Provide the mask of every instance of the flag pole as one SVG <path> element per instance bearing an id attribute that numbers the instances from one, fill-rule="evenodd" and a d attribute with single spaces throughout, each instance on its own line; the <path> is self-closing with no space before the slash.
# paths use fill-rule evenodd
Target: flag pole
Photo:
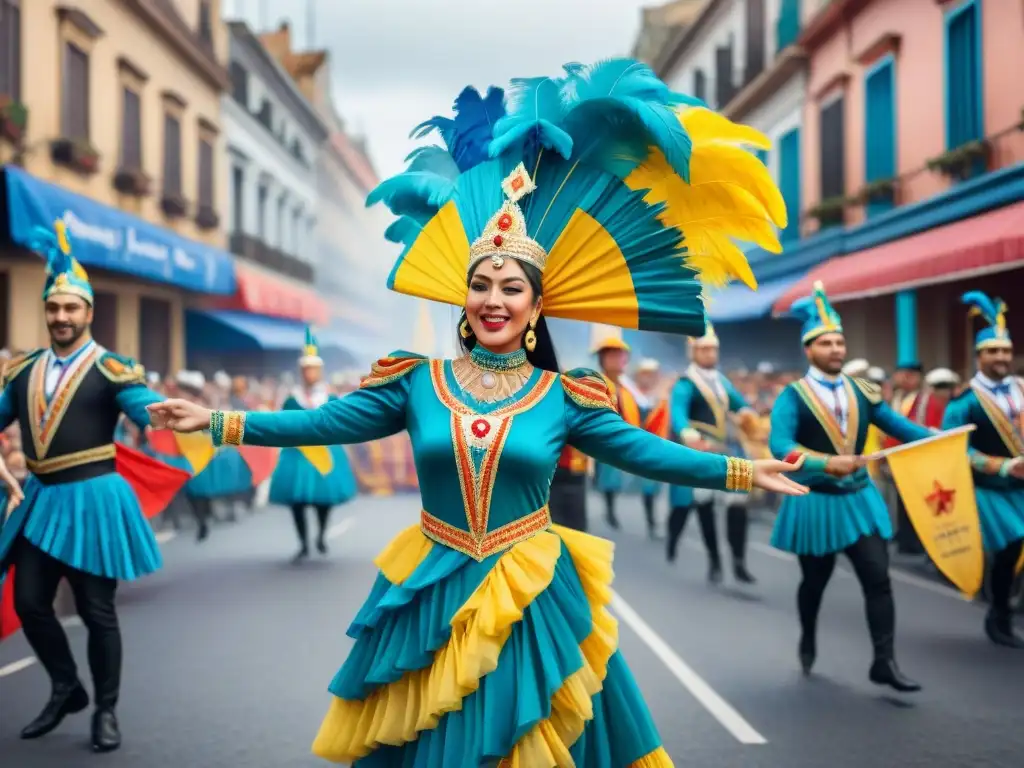
<path id="1" fill-rule="evenodd" d="M 919 440 L 885 449 L 864 457 L 868 461 L 878 461 L 886 458 L 895 453 L 920 446 L 954 435 L 972 432 L 976 429 L 976 424 L 968 424 L 945 431 L 939 432 L 930 436 Z"/>

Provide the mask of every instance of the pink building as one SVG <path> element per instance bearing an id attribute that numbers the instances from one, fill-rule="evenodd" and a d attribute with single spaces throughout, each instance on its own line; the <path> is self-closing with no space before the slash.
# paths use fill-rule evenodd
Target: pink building
<path id="1" fill-rule="evenodd" d="M 969 362 L 964 312 L 958 303 L 961 292 L 978 287 L 1010 300 L 1024 293 L 1024 3 L 1003 0 L 804 0 L 804 27 L 798 41 L 808 56 L 808 87 L 802 122 L 802 231 L 836 252 L 781 297 L 774 310 L 781 314 L 819 278 L 843 314 L 852 346 L 879 349 L 880 340 L 897 328 L 889 350 L 872 351 L 872 360 L 886 364 L 916 362 L 965 368 Z M 917 338 L 917 326 L 928 328 L 927 337 Z"/>

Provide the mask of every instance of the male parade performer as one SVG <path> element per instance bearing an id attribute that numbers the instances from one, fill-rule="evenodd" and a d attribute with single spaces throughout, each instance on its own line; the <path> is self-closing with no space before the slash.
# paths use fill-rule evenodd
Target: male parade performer
<path id="1" fill-rule="evenodd" d="M 613 332 L 601 340 L 593 349 L 598 358 L 599 366 L 612 398 L 621 417 L 629 424 L 639 427 L 641 420 L 639 406 L 633 393 L 623 382 L 624 375 L 630 359 L 630 347 L 617 333 Z M 616 497 L 624 488 L 624 475 L 622 471 L 609 465 L 598 463 L 595 468 L 595 477 L 598 490 L 604 495 L 606 506 L 606 520 L 609 526 L 616 530 L 620 526 L 615 512 Z"/>
<path id="2" fill-rule="evenodd" d="M 671 431 L 684 444 L 700 450 L 744 456 L 743 448 L 733 434 L 734 427 L 729 414 L 738 414 L 744 429 L 751 430 L 756 426 L 757 414 L 727 378 L 718 370 L 719 340 L 709 320 L 703 337 L 689 340 L 691 363 L 685 373 L 675 384 L 670 395 Z M 748 526 L 747 494 L 672 486 L 670 490 L 671 510 L 668 529 L 667 559 L 671 562 L 675 560 L 679 540 L 683 534 L 691 509 L 696 506 L 701 531 L 709 559 L 708 579 L 714 584 L 722 581 L 722 570 L 716 523 L 716 503 L 726 509 L 727 538 L 732 553 L 734 576 L 738 582 L 750 584 L 757 582 L 747 568 L 745 560 Z"/>
<path id="3" fill-rule="evenodd" d="M 130 484 L 116 471 L 123 455 L 113 442 L 114 429 L 122 411 L 142 430 L 149 424 L 146 406 L 162 399 L 147 387 L 145 373 L 137 363 L 101 348 L 92 338 L 93 292 L 85 272 L 72 257 L 62 222 L 58 222 L 56 233 L 40 228 L 31 247 L 48 257 L 48 274 L 43 296 L 51 346 L 25 354 L 7 369 L 0 404 L 0 430 L 17 419 L 31 475 L 24 488 L 24 498 L 0 532 L 0 573 L 14 565 L 14 603 L 28 641 L 52 682 L 52 696 L 38 717 L 20 733 L 23 739 L 34 739 L 53 731 L 67 715 L 84 710 L 90 702 L 53 605 L 60 580 L 67 579 L 88 634 L 88 659 L 93 678 L 96 710 L 92 720 L 92 746 L 96 752 L 113 751 L 122 739 L 115 713 L 120 684 L 122 645 L 114 599 L 118 581 L 135 579 L 161 568 L 162 560 L 158 545 Z M 147 485 L 165 483 L 154 463 L 143 470 Z"/>
<path id="4" fill-rule="evenodd" d="M 1024 638 L 1014 633 L 1010 600 L 1014 578 L 1024 542 L 1024 394 L 1019 381 L 1012 376 L 1013 345 L 1005 324 L 1005 304 L 977 291 L 965 293 L 962 300 L 972 307 L 971 313 L 982 317 L 988 326 L 977 333 L 975 343 L 977 370 L 968 389 L 947 406 L 943 421 L 945 430 L 973 423 L 977 428 L 969 434 L 969 442 L 976 497 L 985 550 L 992 554 L 991 583 L 991 605 L 984 624 L 987 635 L 994 644 L 1024 650 Z"/>
<path id="5" fill-rule="evenodd" d="M 840 552 L 848 557 L 864 594 L 868 625 L 874 648 L 874 660 L 868 673 L 871 681 L 903 692 L 918 691 L 920 686 L 902 674 L 894 659 L 895 611 L 889 574 L 887 540 L 892 537 L 892 524 L 886 504 L 869 476 L 862 453 L 870 423 L 905 443 L 924 438 L 933 433 L 894 412 L 881 398 L 880 388 L 866 381 L 841 375 L 846 349 L 841 319 L 829 303 L 822 284 L 815 283 L 813 294 L 793 305 L 792 313 L 803 319 L 802 341 L 810 366 L 807 374 L 781 392 L 771 413 L 770 449 L 774 456 L 793 462 L 804 460 L 797 477 L 812 490 L 808 495 L 783 499 L 771 538 L 774 547 L 797 555 L 802 574 L 797 601 L 802 632 L 798 654 L 804 673 L 810 673 L 817 655 L 816 628 L 822 598 Z"/>

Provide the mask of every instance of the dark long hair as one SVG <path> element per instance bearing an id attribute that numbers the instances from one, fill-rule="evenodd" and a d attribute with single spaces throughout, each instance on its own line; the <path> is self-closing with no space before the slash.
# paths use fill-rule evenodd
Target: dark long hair
<path id="1" fill-rule="evenodd" d="M 536 346 L 532 352 L 527 349 L 527 359 L 534 367 L 553 372 L 559 372 L 560 370 L 552 337 L 546 323 L 545 317 L 541 313 L 534 331 L 536 338 Z M 517 264 L 521 267 L 533 291 L 535 300 L 539 300 L 542 295 L 542 284 L 540 271 L 533 265 L 517 260 Z M 477 345 L 477 339 L 470 329 L 470 336 L 466 339 L 459 334 L 460 345 L 467 354 Z M 463 326 L 467 318 L 465 309 L 460 313 L 459 328 Z M 467 285 L 471 282 L 473 275 L 472 271 L 467 277 Z"/>

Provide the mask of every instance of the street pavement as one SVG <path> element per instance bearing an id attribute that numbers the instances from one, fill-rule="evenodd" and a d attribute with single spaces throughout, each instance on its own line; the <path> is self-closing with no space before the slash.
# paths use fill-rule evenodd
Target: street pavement
<path id="1" fill-rule="evenodd" d="M 847 570 L 838 571 L 827 592 L 819 630 L 819 663 L 812 678 L 800 676 L 796 660 L 796 562 L 767 546 L 768 528 L 755 526 L 748 564 L 760 581 L 754 588 L 712 587 L 705 582 L 706 561 L 693 529 L 676 565 L 665 564 L 662 543 L 646 540 L 639 502 L 623 498 L 618 512 L 624 528 L 610 536 L 617 542 L 615 611 L 621 621 L 621 646 L 648 701 L 668 751 L 677 766 L 737 768 L 1019 766 L 1024 747 L 1020 716 L 1024 654 L 991 647 L 982 635 L 983 610 L 935 582 L 904 572 L 896 573 L 899 659 L 906 672 L 926 685 L 922 693 L 910 696 L 891 695 L 866 681 L 870 652 L 859 589 Z M 59 730 L 37 742 L 20 742 L 17 731 L 37 713 L 48 695 L 48 681 L 19 633 L 0 644 L 0 765 L 4 768 L 74 768 L 101 764 L 110 768 L 298 768 L 324 765 L 308 751 L 329 700 L 326 687 L 351 645 L 344 631 L 376 576 L 372 560 L 395 532 L 416 520 L 418 507 L 413 497 L 362 498 L 334 513 L 329 555 L 296 567 L 288 563 L 297 546 L 287 511 L 271 508 L 214 529 L 209 540 L 198 546 L 187 530 L 164 544 L 165 569 L 141 582 L 124 586 L 119 597 L 126 652 L 120 715 L 125 741 L 121 751 L 97 757 L 87 752 L 89 713 L 70 717 Z M 84 628 L 72 621 L 68 631 L 86 681 Z M 599 500 L 591 500 L 593 532 L 607 536 Z"/>

